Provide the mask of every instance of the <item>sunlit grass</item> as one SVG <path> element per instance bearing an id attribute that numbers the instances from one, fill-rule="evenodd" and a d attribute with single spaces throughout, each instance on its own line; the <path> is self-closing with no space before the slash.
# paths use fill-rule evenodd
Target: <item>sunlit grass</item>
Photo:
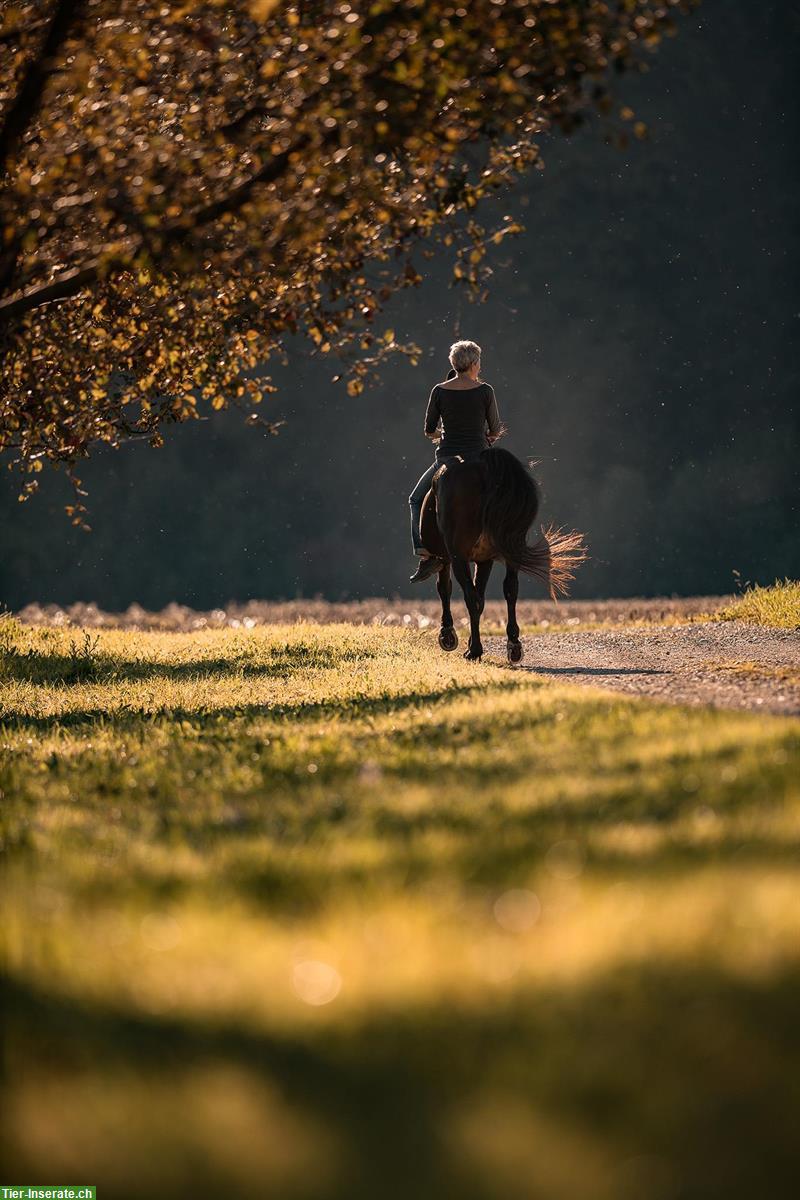
<path id="1" fill-rule="evenodd" d="M 800 582 L 786 579 L 768 587 L 754 586 L 748 587 L 734 603 L 722 609 L 717 615 L 718 620 L 742 620 L 761 625 L 791 629 L 800 629 Z"/>
<path id="2" fill-rule="evenodd" d="M 8 620 L 0 629 L 3 818 L 2 945 L 9 991 L 7 1124 L 16 1176 L 93 1178 L 106 1196 L 134 1196 L 156 1183 L 167 1196 L 424 1197 L 632 1200 L 637 1195 L 712 1200 L 754 1196 L 766 1154 L 782 1179 L 793 1178 L 794 1134 L 786 1117 L 800 1039 L 795 1030 L 795 984 L 800 975 L 800 733 L 794 720 L 666 707 L 555 685 L 439 652 L 434 634 L 348 626 L 300 626 L 179 634 L 29 630 Z"/>

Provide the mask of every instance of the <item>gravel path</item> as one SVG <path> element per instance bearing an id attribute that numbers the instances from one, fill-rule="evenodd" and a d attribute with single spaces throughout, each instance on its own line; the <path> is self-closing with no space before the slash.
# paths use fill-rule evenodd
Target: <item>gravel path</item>
<path id="1" fill-rule="evenodd" d="M 521 669 L 550 678 L 653 698 L 663 702 L 731 708 L 800 716 L 800 633 L 791 630 L 769 629 L 733 621 L 626 629 L 544 634 L 522 637 L 525 655 Z M 505 639 L 485 638 L 487 652 L 505 657 Z"/>

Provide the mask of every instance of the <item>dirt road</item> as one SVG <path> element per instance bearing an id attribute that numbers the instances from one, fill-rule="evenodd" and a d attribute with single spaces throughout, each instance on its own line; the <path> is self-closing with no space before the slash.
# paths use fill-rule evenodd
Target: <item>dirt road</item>
<path id="1" fill-rule="evenodd" d="M 791 630 L 767 629 L 733 621 L 522 636 L 526 656 L 521 669 L 546 677 L 676 703 L 800 715 L 800 633 Z M 494 637 L 486 639 L 487 652 L 504 657 L 506 640 Z"/>

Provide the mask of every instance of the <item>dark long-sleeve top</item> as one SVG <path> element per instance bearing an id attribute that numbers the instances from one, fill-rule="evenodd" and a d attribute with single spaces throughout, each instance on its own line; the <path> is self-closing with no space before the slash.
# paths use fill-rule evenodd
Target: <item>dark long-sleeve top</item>
<path id="1" fill-rule="evenodd" d="M 453 455 L 469 455 L 477 453 L 489 446 L 487 434 L 497 435 L 501 427 L 497 404 L 493 388 L 487 383 L 481 383 L 469 388 L 446 388 L 439 384 L 435 385 L 431 391 L 425 418 L 425 433 L 429 435 L 434 433 L 441 423 L 442 432 L 436 453 L 437 459 Z"/>

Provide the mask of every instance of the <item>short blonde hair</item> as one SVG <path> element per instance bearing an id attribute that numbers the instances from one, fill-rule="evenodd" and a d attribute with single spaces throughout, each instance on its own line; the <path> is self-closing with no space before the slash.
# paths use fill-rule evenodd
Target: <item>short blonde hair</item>
<path id="1" fill-rule="evenodd" d="M 449 360 L 453 369 L 459 372 L 467 371 L 472 365 L 481 359 L 481 348 L 477 343 L 467 340 L 460 340 L 451 345 L 449 353 Z"/>

